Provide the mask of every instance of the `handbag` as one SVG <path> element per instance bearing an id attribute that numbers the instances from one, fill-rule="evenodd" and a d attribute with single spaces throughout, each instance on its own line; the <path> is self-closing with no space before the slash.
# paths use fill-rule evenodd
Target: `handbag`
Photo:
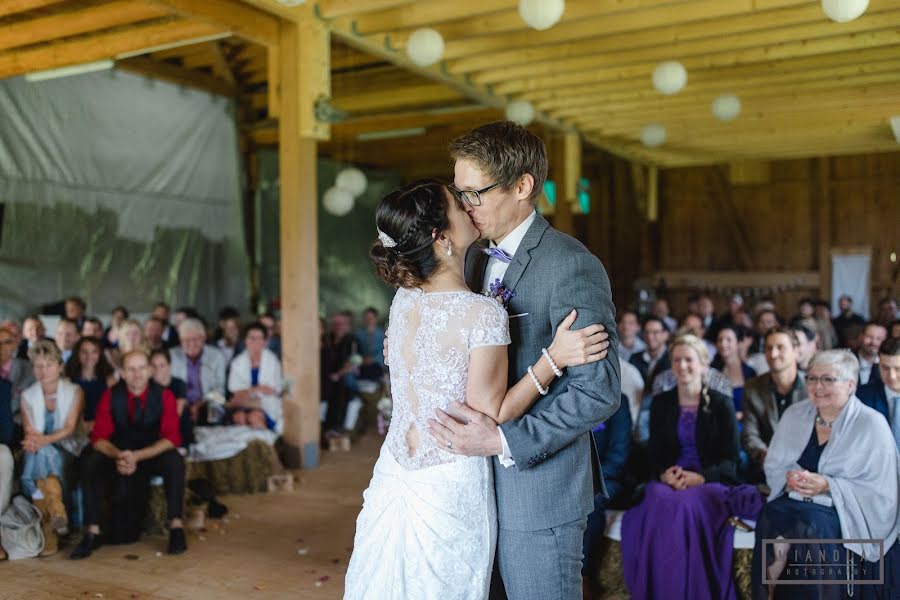
<path id="1" fill-rule="evenodd" d="M 0 517 L 0 541 L 10 560 L 36 557 L 43 551 L 45 541 L 41 525 L 41 512 L 22 495 L 17 495 L 12 500 L 7 508 Z"/>

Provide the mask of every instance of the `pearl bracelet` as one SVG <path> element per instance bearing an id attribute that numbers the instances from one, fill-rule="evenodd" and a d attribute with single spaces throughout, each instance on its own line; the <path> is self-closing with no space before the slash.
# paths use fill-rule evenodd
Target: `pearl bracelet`
<path id="1" fill-rule="evenodd" d="M 549 393 L 549 388 L 542 388 L 539 380 L 535 374 L 532 367 L 530 365 L 527 371 L 531 378 L 540 395 L 545 396 Z"/>
<path id="2" fill-rule="evenodd" d="M 550 355 L 546 348 L 542 348 L 542 353 L 545 358 L 548 362 L 552 370 L 556 377 L 560 378 L 564 375 Z"/>

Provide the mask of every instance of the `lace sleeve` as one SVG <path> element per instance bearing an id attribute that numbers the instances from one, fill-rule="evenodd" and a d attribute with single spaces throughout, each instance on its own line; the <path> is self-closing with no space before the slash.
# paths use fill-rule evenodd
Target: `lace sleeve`
<path id="1" fill-rule="evenodd" d="M 507 345 L 511 343 L 508 324 L 508 313 L 501 305 L 494 300 L 486 298 L 479 298 L 479 302 L 474 309 L 474 319 L 469 334 L 468 347 L 470 351 L 475 348 L 483 346 L 494 346 Z"/>

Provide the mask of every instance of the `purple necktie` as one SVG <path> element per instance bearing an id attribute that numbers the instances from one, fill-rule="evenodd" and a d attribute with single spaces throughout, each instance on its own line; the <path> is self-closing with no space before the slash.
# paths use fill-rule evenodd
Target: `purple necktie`
<path id="1" fill-rule="evenodd" d="M 502 249 L 498 247 L 491 247 L 489 248 L 484 248 L 482 251 L 490 257 L 494 258 L 504 263 L 510 263 L 512 259 L 512 256 Z"/>

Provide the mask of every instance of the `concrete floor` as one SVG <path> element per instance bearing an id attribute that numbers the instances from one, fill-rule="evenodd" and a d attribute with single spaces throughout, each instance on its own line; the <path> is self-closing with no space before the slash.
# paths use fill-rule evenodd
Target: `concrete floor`
<path id="1" fill-rule="evenodd" d="M 246 496 L 232 496 L 221 499 L 231 511 L 226 521 L 208 522 L 206 531 L 189 533 L 189 551 L 177 558 L 165 555 L 166 537 L 145 537 L 137 544 L 126 546 L 104 546 L 90 558 L 80 561 L 68 560 L 68 548 L 50 558 L 0 562 L 0 600 L 9 599 L 191 599 L 260 599 L 291 598 L 315 600 L 338 599 L 343 596 L 343 580 L 350 554 L 357 513 L 383 438 L 372 435 L 364 438 L 349 452 L 323 453 L 320 469 L 296 473 L 295 491 Z"/>

